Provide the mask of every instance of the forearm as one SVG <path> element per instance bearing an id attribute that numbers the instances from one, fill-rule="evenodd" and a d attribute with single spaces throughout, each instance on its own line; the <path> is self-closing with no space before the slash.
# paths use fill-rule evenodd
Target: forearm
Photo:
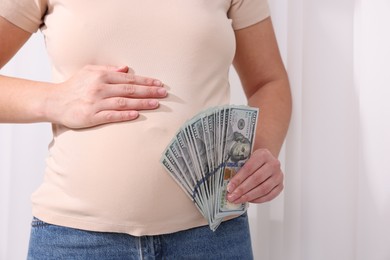
<path id="1" fill-rule="evenodd" d="M 229 192 L 228 198 L 231 203 L 242 203 L 246 202 L 261 203 L 272 200 L 283 190 L 283 174 L 280 167 L 280 163 L 277 158 L 286 135 L 291 115 L 291 97 L 287 73 L 281 58 L 273 28 L 271 19 L 268 18 L 252 26 L 236 31 L 237 48 L 234 63 L 236 69 L 240 77 L 242 85 L 250 106 L 259 107 L 260 111 L 253 153 L 238 173 L 231 180 L 227 188 Z"/>
<path id="2" fill-rule="evenodd" d="M 53 84 L 49 83 L 26 80 L 22 79 L 3 76 L 0 75 L 0 123 L 23 123 L 46 122 L 50 122 L 50 119 L 46 115 L 45 107 L 50 90 Z"/>
<path id="3" fill-rule="evenodd" d="M 254 149 L 267 148 L 274 156 L 278 156 L 287 132 L 290 120 L 292 103 L 288 80 L 287 77 L 281 79 L 272 81 L 258 88 L 258 90 L 248 97 L 248 104 L 251 106 L 260 108 L 259 118 L 255 140 Z"/>

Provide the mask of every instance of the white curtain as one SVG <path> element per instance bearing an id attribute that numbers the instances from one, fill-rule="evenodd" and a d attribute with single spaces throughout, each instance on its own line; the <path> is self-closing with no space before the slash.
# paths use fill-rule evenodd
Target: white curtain
<path id="1" fill-rule="evenodd" d="M 390 30 L 390 0 L 270 0 L 271 10 L 280 47 L 291 81 L 294 103 L 292 123 L 281 157 L 286 175 L 284 193 L 271 203 L 249 208 L 255 259 L 265 260 L 390 260 L 390 166 L 388 162 L 390 158 Z M 47 147 L 51 137 L 49 124 L 29 125 L 0 125 L 0 259 L 25 259 L 31 218 L 30 194 L 39 184 L 42 178 Z M 49 80 L 49 65 L 45 55 L 42 36 L 37 33 L 18 55 L 0 73 L 39 80 Z M 236 74 L 232 71 L 233 103 L 245 103 Z"/>
<path id="2" fill-rule="evenodd" d="M 274 201 L 251 209 L 252 232 L 256 259 L 267 260 L 390 260 L 390 144 L 390 7 L 390 0 L 270 0 L 272 15 L 280 47 L 291 81 L 294 105 L 292 122 L 282 158 L 286 176 L 284 194 Z"/>
<path id="3" fill-rule="evenodd" d="M 30 195 L 38 186 L 42 179 L 47 149 L 51 136 L 49 124 L 36 124 L 24 125 L 0 124 L 0 260 L 13 260 L 26 259 L 31 219 L 31 214 Z M 44 48 L 43 37 L 39 34 L 35 34 L 31 39 L 22 49 L 9 64 L 0 71 L 3 74 L 39 80 L 50 80 L 50 69 L 47 57 Z"/>

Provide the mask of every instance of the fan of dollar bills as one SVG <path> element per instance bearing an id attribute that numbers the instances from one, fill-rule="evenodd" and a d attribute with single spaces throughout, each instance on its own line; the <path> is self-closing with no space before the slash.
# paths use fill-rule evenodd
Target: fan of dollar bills
<path id="1" fill-rule="evenodd" d="M 244 213 L 247 208 L 247 203 L 241 204 L 232 204 L 227 199 L 227 185 L 230 180 L 239 170 L 249 157 L 253 147 L 254 138 L 258 117 L 258 109 L 245 106 L 234 106 L 233 105 L 212 108 L 202 112 L 186 122 L 179 130 L 162 155 L 161 162 L 164 167 L 194 203 L 208 222 L 211 230 L 215 231 L 225 217 Z"/>

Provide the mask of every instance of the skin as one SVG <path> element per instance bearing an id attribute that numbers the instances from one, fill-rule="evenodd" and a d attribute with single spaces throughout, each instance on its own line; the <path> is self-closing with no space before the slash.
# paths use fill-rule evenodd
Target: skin
<path id="1" fill-rule="evenodd" d="M 68 80 L 58 84 L 32 81 L 16 78 L 0 76 L 0 123 L 19 123 L 50 122 L 64 125 L 70 128 L 84 128 L 109 123 L 133 120 L 137 118 L 140 110 L 150 110 L 158 108 L 158 100 L 167 96 L 167 92 L 160 80 L 134 74 L 130 68 L 126 66 L 115 67 L 111 66 L 95 66 L 89 65 L 80 70 Z M 0 68 L 9 61 L 18 50 L 29 38 L 32 34 L 20 29 L 0 16 L 0 64 Z"/>
<path id="2" fill-rule="evenodd" d="M 84 128 L 108 123 L 128 121 L 136 119 L 140 110 L 152 110 L 158 108 L 158 100 L 167 96 L 167 91 L 159 80 L 134 74 L 131 69 L 126 66 L 113 67 L 109 66 L 90 66 L 85 67 L 66 81 L 58 84 L 25 80 L 23 79 L 0 76 L 0 123 L 20 123 L 49 122 L 64 125 L 71 128 Z M 280 56 L 271 22 L 269 18 L 252 26 L 236 31 L 237 49 L 233 64 L 237 70 L 250 106 L 261 107 L 261 123 L 257 129 L 254 151 L 246 163 L 237 174 L 233 177 L 228 186 L 228 201 L 235 203 L 249 202 L 260 203 L 272 200 L 283 190 L 283 175 L 277 158 L 284 140 L 289 125 L 291 110 L 291 97 L 287 75 Z M 0 68 L 6 64 L 29 38 L 31 34 L 19 28 L 0 17 Z"/>
<path id="3" fill-rule="evenodd" d="M 267 18 L 261 22 L 249 27 L 236 31 L 237 49 L 233 64 L 237 71 L 250 106 L 261 108 L 261 122 L 257 127 L 254 151 L 249 159 L 237 174 L 233 177 L 228 186 L 228 201 L 235 203 L 242 203 L 246 202 L 259 203 L 270 201 L 279 195 L 283 189 L 283 183 L 284 175 L 281 169 L 280 162 L 277 158 L 287 132 L 291 114 L 292 103 L 288 77 L 281 58 L 273 28 L 271 19 Z"/>

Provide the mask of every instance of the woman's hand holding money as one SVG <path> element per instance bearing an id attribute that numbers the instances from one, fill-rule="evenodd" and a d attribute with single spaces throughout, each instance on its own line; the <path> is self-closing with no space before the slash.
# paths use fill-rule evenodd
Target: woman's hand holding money
<path id="1" fill-rule="evenodd" d="M 84 128 L 109 123 L 127 121 L 137 119 L 139 110 L 148 110 L 158 108 L 159 103 L 158 99 L 166 96 L 167 92 L 163 85 L 159 80 L 135 75 L 127 66 L 119 67 L 97 66 L 86 66 L 68 80 L 51 88 L 48 95 L 45 112 L 47 118 L 52 122 L 64 125 L 70 128 Z"/>
<path id="2" fill-rule="evenodd" d="M 269 201 L 273 199 L 279 195 L 283 189 L 283 182 L 284 176 L 280 166 L 280 163 L 278 159 L 274 157 L 270 151 L 266 149 L 258 149 L 252 153 L 251 157 L 248 160 L 238 172 L 230 181 L 227 188 L 229 193 L 227 198 L 232 203 L 236 204 L 248 202 L 257 203 L 261 203 Z"/>

